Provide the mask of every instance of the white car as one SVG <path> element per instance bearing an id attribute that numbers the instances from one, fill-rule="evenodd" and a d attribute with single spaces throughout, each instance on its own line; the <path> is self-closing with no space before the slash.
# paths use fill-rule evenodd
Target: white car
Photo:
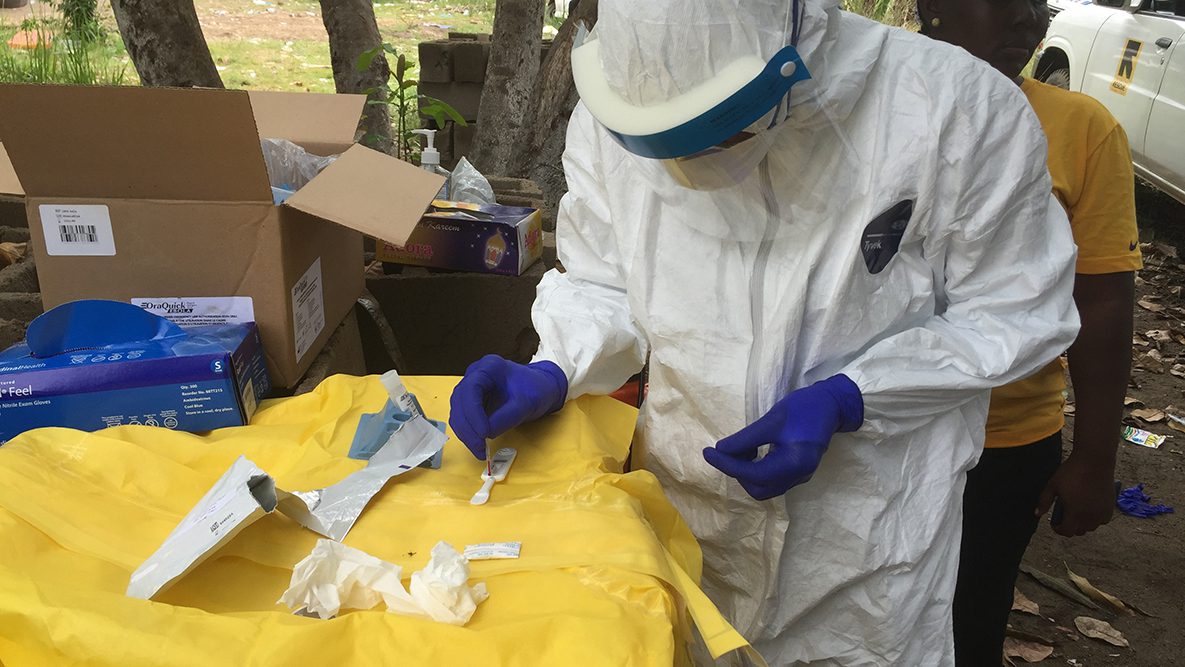
<path id="1" fill-rule="evenodd" d="M 1095 0 L 1093 4 L 1080 4 L 1071 0 L 1050 3 L 1051 13 L 1056 12 L 1032 73 L 1037 79 L 1092 96 L 1104 104 L 1121 123 L 1129 137 L 1135 172 L 1185 204 L 1185 43 L 1185 0 Z"/>

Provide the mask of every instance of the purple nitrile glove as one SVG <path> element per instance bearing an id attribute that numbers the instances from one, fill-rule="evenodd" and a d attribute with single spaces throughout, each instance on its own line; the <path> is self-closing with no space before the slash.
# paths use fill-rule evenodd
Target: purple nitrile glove
<path id="1" fill-rule="evenodd" d="M 451 411 L 449 423 L 456 435 L 479 460 L 486 459 L 486 440 L 498 437 L 513 428 L 559 410 L 565 404 L 569 383 L 562 370 L 552 362 L 546 361 L 525 365 L 515 363 L 495 355 L 488 355 L 470 365 L 451 397 Z"/>
<path id="2" fill-rule="evenodd" d="M 863 399 L 857 386 L 846 375 L 837 375 L 793 392 L 776 404 L 765 416 L 733 435 L 718 442 L 715 447 L 705 448 L 703 455 L 709 464 L 738 481 L 748 494 L 759 501 L 781 496 L 794 486 L 807 482 L 817 469 L 833 435 L 838 432 L 856 431 L 863 423 Z M 758 460 L 759 447 L 771 445 L 767 454 Z"/>
<path id="3" fill-rule="evenodd" d="M 1149 518 L 1161 514 L 1173 513 L 1175 508 L 1162 504 L 1152 505 L 1150 496 L 1144 492 L 1144 483 L 1124 490 L 1119 494 L 1116 504 L 1123 513 L 1138 518 Z"/>

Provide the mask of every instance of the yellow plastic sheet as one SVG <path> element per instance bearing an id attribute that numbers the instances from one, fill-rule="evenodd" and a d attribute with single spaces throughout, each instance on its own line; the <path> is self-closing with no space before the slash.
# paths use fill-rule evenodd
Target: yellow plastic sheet
<path id="1" fill-rule="evenodd" d="M 364 464 L 345 458 L 360 414 L 379 410 L 387 397 L 377 379 L 337 376 L 309 395 L 265 403 L 250 427 L 220 430 L 204 437 L 145 427 L 123 427 L 90 434 L 58 428 L 27 433 L 0 448 L 0 663 L 7 666 L 73 664 L 133 666 L 140 665 L 666 665 L 687 661 L 688 616 L 694 619 L 714 655 L 747 646 L 698 588 L 701 551 L 649 473 L 620 474 L 637 412 L 609 398 L 583 398 L 556 415 L 502 437 L 496 445 L 516 447 L 520 453 L 507 481 L 495 486 L 488 506 L 469 506 L 483 466 L 450 437 L 440 471 L 418 469 L 395 479 L 376 497 L 344 542 L 411 571 L 421 569 L 439 539 L 458 547 L 481 542 L 522 541 L 521 559 L 472 562 L 472 580 L 486 582 L 491 595 L 464 629 L 375 610 L 349 612 L 329 621 L 299 617 L 275 602 L 288 585 L 293 565 L 310 552 L 317 536 L 276 512 L 263 518 L 153 602 L 125 597 L 129 576 L 240 454 L 249 457 L 289 490 L 329 486 Z M 454 378 L 407 378 L 407 384 L 433 418 L 446 418 Z"/>

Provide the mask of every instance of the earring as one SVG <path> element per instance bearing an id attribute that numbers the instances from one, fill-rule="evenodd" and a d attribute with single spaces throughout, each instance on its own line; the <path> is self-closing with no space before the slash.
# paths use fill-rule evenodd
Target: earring
<path id="1" fill-rule="evenodd" d="M 940 19 L 937 17 L 931 18 L 930 25 L 932 28 L 936 28 L 940 27 L 941 23 Z"/>

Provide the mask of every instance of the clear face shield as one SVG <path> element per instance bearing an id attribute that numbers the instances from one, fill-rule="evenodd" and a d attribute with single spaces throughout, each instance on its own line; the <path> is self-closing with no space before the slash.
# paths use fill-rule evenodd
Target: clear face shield
<path id="1" fill-rule="evenodd" d="M 590 112 L 626 150 L 641 157 L 659 160 L 679 184 L 696 190 L 713 190 L 736 185 L 753 173 L 770 150 L 778 134 L 777 129 L 789 116 L 792 86 L 811 77 L 796 48 L 800 2 L 795 2 L 786 27 L 791 42 L 767 61 L 756 55 L 743 56 L 717 70 L 715 75 L 683 93 L 654 105 L 640 106 L 629 102 L 612 89 L 602 70 L 599 39 L 581 26 L 572 51 L 573 78 L 582 101 Z"/>

